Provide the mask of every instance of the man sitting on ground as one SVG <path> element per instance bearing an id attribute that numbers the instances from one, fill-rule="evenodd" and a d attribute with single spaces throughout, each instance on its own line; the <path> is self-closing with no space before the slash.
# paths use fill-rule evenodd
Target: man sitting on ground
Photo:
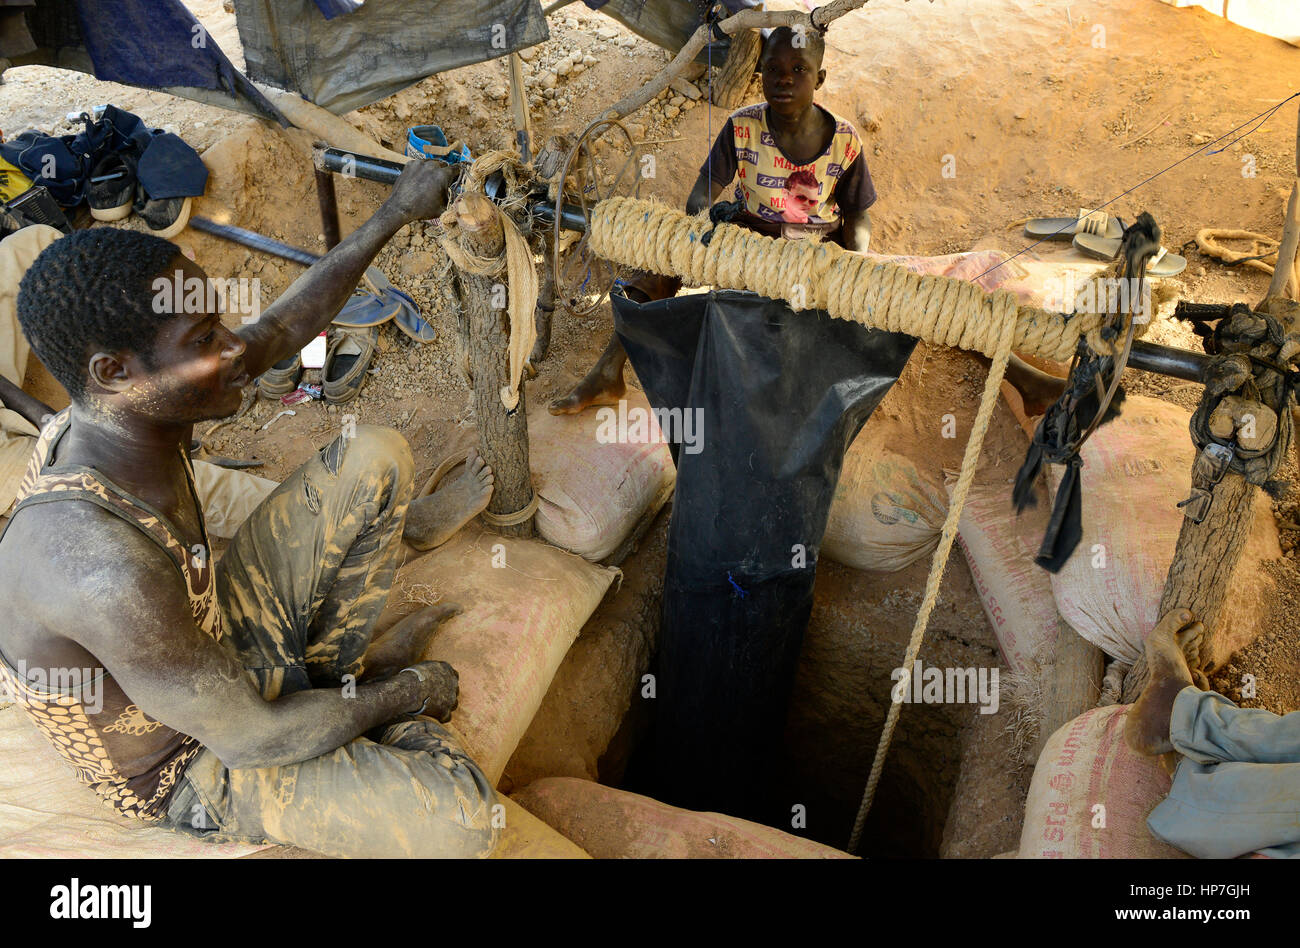
<path id="1" fill-rule="evenodd" d="M 1144 644 L 1151 678 L 1125 719 L 1125 739 L 1134 750 L 1151 756 L 1176 752 L 1181 755 L 1168 796 L 1148 815 L 1147 825 L 1156 837 L 1200 858 L 1232 858 L 1260 850 L 1273 857 L 1300 857 L 1300 711 L 1280 716 L 1262 709 L 1241 709 L 1222 695 L 1197 689 L 1183 652 L 1184 642 L 1204 629 L 1186 609 L 1165 614 Z"/>
<path id="2" fill-rule="evenodd" d="M 440 214 L 452 174 L 436 162 L 411 162 L 377 213 L 298 279 L 257 321 L 232 332 L 214 311 L 157 312 L 155 279 L 207 277 L 173 245 L 150 235 L 101 227 L 54 240 L 22 278 L 18 307 L 22 328 L 38 356 L 73 400 L 43 431 L 0 546 L 0 596 L 10 616 L 0 629 L 0 674 L 16 699 L 86 783 L 119 812 L 198 835 L 266 839 L 338 856 L 482 856 L 496 845 L 491 784 L 442 726 L 458 703 L 457 675 L 445 662 L 417 662 L 437 625 L 456 611 L 450 604 L 423 609 L 372 641 L 373 624 L 385 606 L 404 537 L 422 548 L 439 544 L 487 506 L 492 474 L 477 457 L 451 489 L 412 502 L 413 460 L 404 438 L 389 429 L 348 428 L 280 485 L 253 513 L 215 564 L 186 453 L 194 423 L 233 414 L 249 381 L 321 333 L 347 299 L 375 254 L 401 226 Z"/>

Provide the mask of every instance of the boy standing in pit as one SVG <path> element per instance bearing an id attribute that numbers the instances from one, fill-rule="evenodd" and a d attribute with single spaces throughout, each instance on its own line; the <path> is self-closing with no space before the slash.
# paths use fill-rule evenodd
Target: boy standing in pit
<path id="1" fill-rule="evenodd" d="M 822 64 L 825 45 L 821 32 L 780 27 L 767 36 L 758 62 L 766 101 L 742 108 L 730 116 L 715 141 L 686 203 L 687 213 L 696 214 L 713 204 L 734 180 L 734 199 L 744 206 L 732 222 L 770 236 L 829 240 L 853 251 L 867 251 L 872 226 L 867 211 L 877 197 L 862 151 L 860 137 L 851 123 L 812 101 L 827 76 Z M 570 394 L 552 403 L 550 410 L 556 414 L 577 413 L 592 405 L 616 404 L 624 395 L 623 367 L 627 357 L 616 336 L 612 336 L 597 364 Z M 639 272 L 627 279 L 627 296 L 641 302 L 670 297 L 680 289 L 680 280 Z"/>

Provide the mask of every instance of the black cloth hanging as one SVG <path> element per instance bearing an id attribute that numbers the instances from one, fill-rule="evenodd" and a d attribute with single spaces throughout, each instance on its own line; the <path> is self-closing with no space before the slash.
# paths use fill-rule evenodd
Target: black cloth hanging
<path id="1" fill-rule="evenodd" d="M 819 311 L 795 313 L 784 303 L 745 292 L 719 291 L 642 304 L 614 296 L 615 327 L 654 409 L 692 413 L 699 443 L 671 443 L 678 474 L 670 525 L 657 672 L 650 783 L 660 800 L 695 809 L 711 809 L 760 819 L 774 750 L 780 746 L 794 674 L 811 608 L 817 558 L 846 449 L 901 372 L 917 341 L 913 337 L 869 329 Z"/>

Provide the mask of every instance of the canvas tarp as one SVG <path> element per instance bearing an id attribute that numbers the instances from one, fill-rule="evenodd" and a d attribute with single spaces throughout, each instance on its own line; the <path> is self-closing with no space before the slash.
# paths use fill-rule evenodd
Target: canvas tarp
<path id="1" fill-rule="evenodd" d="M 701 10 L 710 5 L 690 0 L 585 0 L 587 6 L 614 19 L 641 37 L 675 54 L 689 39 L 703 22 Z M 728 43 L 722 40 L 704 48 L 696 58 L 697 62 L 719 66 L 725 61 Z M 731 13 L 759 6 L 758 0 L 721 0 Z"/>
<path id="2" fill-rule="evenodd" d="M 0 53 L 15 66 L 40 64 L 89 73 L 99 79 L 157 90 L 279 121 L 280 113 L 235 67 L 180 0 L 43 0 L 39 3 L 0 5 Z"/>
<path id="3" fill-rule="evenodd" d="M 550 35 L 538 0 L 386 0 L 382 3 L 367 3 L 352 12 L 326 19 L 314 0 L 235 0 L 236 19 L 250 79 L 296 93 L 337 115 L 378 101 L 432 74 L 499 57 L 546 40 Z"/>
<path id="4" fill-rule="evenodd" d="M 1174 7 L 1200 7 L 1242 27 L 1280 39 L 1293 45 L 1300 46 L 1300 5 L 1294 0 L 1161 0 Z"/>

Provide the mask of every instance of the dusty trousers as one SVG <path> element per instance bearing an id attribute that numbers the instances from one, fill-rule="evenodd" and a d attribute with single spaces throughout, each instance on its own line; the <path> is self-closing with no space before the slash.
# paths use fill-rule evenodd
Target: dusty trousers
<path id="1" fill-rule="evenodd" d="M 386 603 L 401 552 L 402 527 L 412 488 L 413 464 L 407 442 L 396 431 L 359 425 L 351 437 L 339 437 L 295 472 L 261 503 L 238 530 L 216 569 L 217 594 L 230 644 L 269 701 L 304 689 L 343 687 L 358 673 L 376 621 Z M 336 857 L 484 857 L 492 851 L 498 834 L 491 821 L 495 796 L 489 781 L 447 730 L 431 718 L 408 715 L 321 756 L 284 766 L 230 770 L 207 748 L 189 766 L 169 805 L 167 820 L 172 827 L 194 835 L 224 839 L 266 839 Z"/>
<path id="2" fill-rule="evenodd" d="M 1170 737 L 1176 751 L 1182 755 L 1169 794 L 1148 816 L 1147 825 L 1156 837 L 1200 858 L 1232 858 L 1259 850 L 1272 857 L 1300 858 L 1300 712 L 1279 716 L 1262 709 L 1241 709 L 1224 696 L 1189 686 L 1177 694 L 1171 717 Z"/>

